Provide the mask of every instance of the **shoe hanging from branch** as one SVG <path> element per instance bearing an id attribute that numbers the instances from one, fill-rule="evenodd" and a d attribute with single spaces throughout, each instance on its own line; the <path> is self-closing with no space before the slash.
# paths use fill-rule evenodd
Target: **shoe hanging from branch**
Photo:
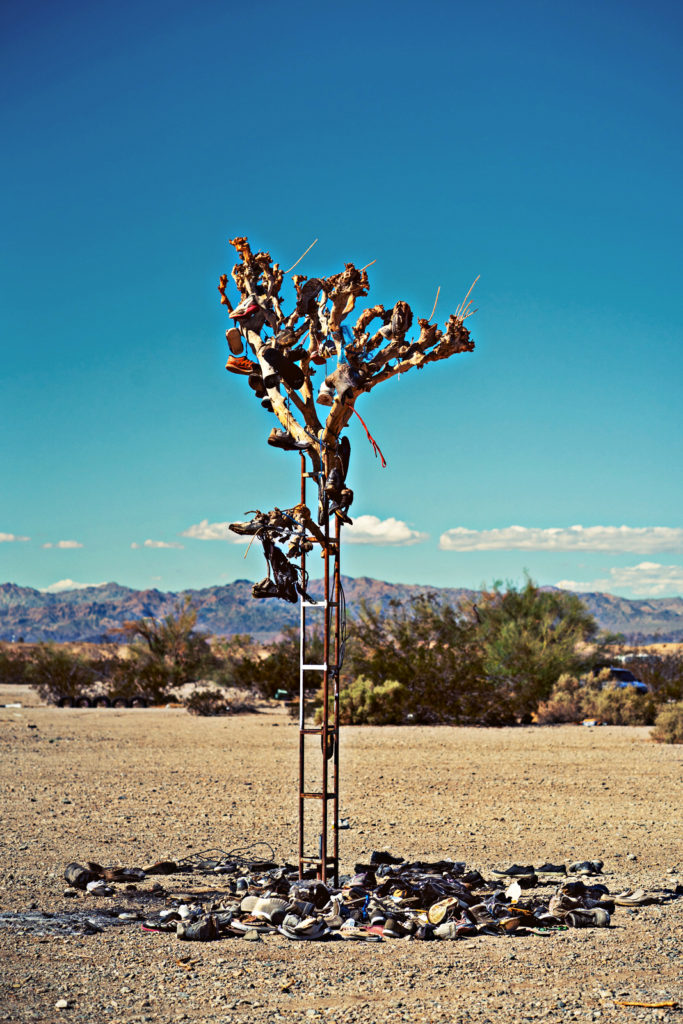
<path id="1" fill-rule="evenodd" d="M 352 416 L 357 398 L 392 377 L 475 348 L 465 321 L 472 314 L 471 287 L 460 306 L 448 317 L 443 328 L 432 322 L 437 302 L 429 319 L 418 319 L 416 328 L 410 304 L 400 300 L 388 309 L 378 304 L 362 310 L 351 327 L 345 321 L 355 310 L 357 301 L 370 293 L 366 266 L 359 270 L 349 262 L 341 273 L 321 278 L 292 274 L 295 296 L 292 310 L 285 313 L 280 292 L 285 274 L 267 252 L 252 253 L 246 237 L 229 240 L 240 258 L 231 271 L 240 299 L 234 304 L 227 294 L 228 275 L 221 275 L 218 291 L 233 323 L 225 333 L 230 351 L 226 370 L 248 378 L 248 384 L 263 407 L 275 414 L 283 430 L 273 428 L 267 442 L 284 450 L 306 451 L 321 482 L 320 525 L 332 514 L 348 524 L 353 493 L 345 484 L 350 451 L 348 438 L 340 436 Z M 284 539 L 277 531 L 283 513 L 276 509 L 273 513 L 257 513 L 258 523 L 252 531 L 264 542 Z M 305 530 L 315 526 L 307 509 L 298 515 L 298 533 L 290 545 L 290 558 L 305 542 Z M 284 585 L 264 586 L 256 596 L 277 596 L 292 601 L 295 590 Z M 317 389 L 312 377 L 331 360 L 336 368 L 322 378 Z M 330 409 L 322 423 L 319 407 Z M 242 533 L 246 524 L 232 524 Z M 272 568 L 272 552 L 267 560 Z"/>

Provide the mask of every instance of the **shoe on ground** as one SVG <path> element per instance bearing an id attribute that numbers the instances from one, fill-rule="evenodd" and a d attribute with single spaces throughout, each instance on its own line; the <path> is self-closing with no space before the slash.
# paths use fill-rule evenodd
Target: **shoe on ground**
<path id="1" fill-rule="evenodd" d="M 565 864 L 554 864 L 550 862 L 545 862 L 545 863 L 535 868 L 536 873 L 558 874 L 567 875 L 567 870 Z"/>
<path id="2" fill-rule="evenodd" d="M 394 856 L 385 851 L 372 851 L 370 858 L 370 865 L 395 865 L 404 863 L 404 858 L 400 856 Z"/>
<path id="3" fill-rule="evenodd" d="M 572 874 L 589 875 L 598 875 L 602 873 L 603 861 L 599 860 L 587 861 L 577 862 L 567 865 L 567 871 Z"/>
<path id="4" fill-rule="evenodd" d="M 218 928 L 214 917 L 209 914 L 196 921 L 181 921 L 177 923 L 176 934 L 178 939 L 184 941 L 212 941 L 218 938 Z"/>
<path id="5" fill-rule="evenodd" d="M 388 917 L 385 921 L 383 931 L 383 936 L 390 938 L 403 938 L 408 934 L 409 934 L 405 927 L 396 918 Z"/>
<path id="6" fill-rule="evenodd" d="M 79 889 L 85 890 L 88 883 L 95 881 L 98 877 L 98 873 L 89 870 L 76 862 L 72 862 L 65 867 L 64 876 L 65 880 L 71 885 Z"/>
<path id="7" fill-rule="evenodd" d="M 459 911 L 459 902 L 457 897 L 451 896 L 441 900 L 435 903 L 429 908 L 427 916 L 430 924 L 435 925 L 439 925 L 449 916 L 449 912 L 455 912 Z"/>
<path id="8" fill-rule="evenodd" d="M 565 920 L 566 924 L 573 928 L 586 927 L 608 927 L 610 924 L 610 915 L 608 911 L 602 908 L 593 908 L 591 909 L 578 909 L 571 911 L 566 915 Z"/>
<path id="9" fill-rule="evenodd" d="M 513 864 L 505 869 L 492 869 L 492 874 L 499 876 L 505 876 L 512 877 L 524 875 L 533 875 L 535 870 L 533 866 L 529 865 L 525 866 L 523 865 Z"/>

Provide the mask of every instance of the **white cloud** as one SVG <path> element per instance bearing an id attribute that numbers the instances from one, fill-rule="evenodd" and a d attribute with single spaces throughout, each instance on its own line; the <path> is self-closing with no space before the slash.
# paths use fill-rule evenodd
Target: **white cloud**
<path id="1" fill-rule="evenodd" d="M 40 588 L 43 593 L 60 593 L 65 591 L 92 588 L 106 587 L 106 583 L 80 583 L 67 578 L 56 582 L 44 588 Z"/>
<path id="2" fill-rule="evenodd" d="M 150 539 L 146 539 L 143 546 L 146 548 L 161 549 L 183 549 L 185 545 L 175 542 L 170 542 L 158 541 Z"/>
<path id="3" fill-rule="evenodd" d="M 644 597 L 669 596 L 683 595 L 683 566 L 671 565 L 663 565 L 651 562 L 643 562 L 633 566 L 608 569 L 609 576 L 585 582 L 566 580 L 559 581 L 556 586 L 562 589 L 583 592 L 627 590 L 636 595 Z"/>
<path id="4" fill-rule="evenodd" d="M 82 548 L 83 544 L 74 540 L 61 540 L 53 544 L 50 542 L 44 544 L 41 546 L 45 549 L 55 548 L 60 549 L 75 549 Z"/>
<path id="5" fill-rule="evenodd" d="M 448 530 L 441 535 L 439 546 L 443 550 L 466 551 L 501 550 L 566 551 L 611 551 L 649 553 L 664 551 L 683 551 L 683 528 L 657 527 L 600 526 L 584 527 L 580 525 L 542 529 L 514 525 L 503 528 L 480 531 L 459 527 Z"/>
<path id="6" fill-rule="evenodd" d="M 344 527 L 343 540 L 353 544 L 370 544 L 386 546 L 408 546 L 423 542 L 428 539 L 428 534 L 412 529 L 403 521 L 390 517 L 382 521 L 375 515 L 361 515 L 354 517 L 353 526 Z"/>
<path id="7" fill-rule="evenodd" d="M 192 525 L 186 530 L 181 533 L 180 536 L 199 540 L 215 540 L 226 541 L 232 543 L 249 543 L 252 538 L 239 535 L 230 531 L 228 522 L 221 522 L 209 523 L 208 519 L 203 519 L 197 524 Z"/>
<path id="8" fill-rule="evenodd" d="M 10 533 L 6 533 L 0 532 L 0 543 L 25 542 L 29 541 L 31 539 L 29 537 L 16 535 Z"/>

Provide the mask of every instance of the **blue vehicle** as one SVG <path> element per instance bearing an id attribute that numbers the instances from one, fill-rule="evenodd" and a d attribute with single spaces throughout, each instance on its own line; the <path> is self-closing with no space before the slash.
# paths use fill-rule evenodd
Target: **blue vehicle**
<path id="1" fill-rule="evenodd" d="M 610 677 L 606 684 L 618 689 L 625 689 L 632 688 L 641 693 L 648 693 L 650 688 L 642 681 L 636 678 L 630 670 L 621 667 L 609 666 Z"/>

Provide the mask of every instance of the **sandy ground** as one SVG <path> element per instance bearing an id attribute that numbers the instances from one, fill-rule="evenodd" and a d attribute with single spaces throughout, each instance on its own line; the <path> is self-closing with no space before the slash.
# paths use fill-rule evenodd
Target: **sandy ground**
<path id="1" fill-rule="evenodd" d="M 483 936 L 454 942 L 294 943 L 275 935 L 255 944 L 238 939 L 191 944 L 132 925 L 85 937 L 27 934 L 17 927 L 0 927 L 0 1020 L 97 1022 L 428 1021 L 438 1022 L 683 1020 L 681 1010 L 620 1007 L 618 1001 L 683 1002 L 682 967 L 683 901 L 615 912 L 611 929 L 573 930 L 550 937 Z M 251 841 L 268 840 L 280 861 L 296 857 L 297 729 L 279 708 L 240 718 L 198 719 L 181 710 L 60 710 L 38 705 L 35 696 L 17 688 L 0 689 L 0 702 L 22 700 L 22 708 L 0 708 L 1 911 L 94 909 L 112 901 L 83 894 L 65 898 L 64 866 L 71 860 L 138 866 L 152 859 L 181 857 L 213 846 L 229 850 Z M 342 871 L 381 848 L 413 858 L 453 857 L 485 873 L 492 867 L 549 860 L 603 859 L 605 884 L 615 893 L 628 886 L 670 890 L 683 881 L 682 800 L 683 747 L 653 745 L 646 728 L 564 727 L 511 729 L 367 728 L 342 731 L 342 812 L 352 826 L 341 834 Z M 206 882 L 200 875 L 161 881 L 173 892 Z M 69 1008 L 54 1008 L 64 998 Z"/>

